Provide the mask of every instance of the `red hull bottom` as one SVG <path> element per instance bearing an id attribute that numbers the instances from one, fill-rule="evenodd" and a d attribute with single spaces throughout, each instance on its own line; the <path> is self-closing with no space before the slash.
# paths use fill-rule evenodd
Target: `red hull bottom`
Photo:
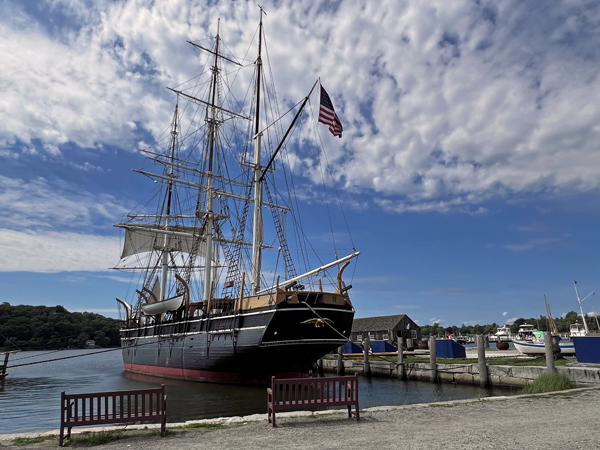
<path id="1" fill-rule="evenodd" d="M 279 378 L 306 378 L 310 376 L 308 373 L 296 372 L 268 373 L 241 373 L 219 372 L 174 368 L 152 366 L 150 365 L 124 364 L 126 370 L 135 373 L 174 379 L 179 379 L 191 381 L 197 381 L 223 383 L 265 384 L 269 384 L 272 376 Z"/>

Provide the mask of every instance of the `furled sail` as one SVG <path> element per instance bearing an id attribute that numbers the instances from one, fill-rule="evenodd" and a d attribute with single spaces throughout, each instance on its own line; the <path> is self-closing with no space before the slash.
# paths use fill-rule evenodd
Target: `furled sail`
<path id="1" fill-rule="evenodd" d="M 135 254 L 150 252 L 155 250 L 160 251 L 166 251 L 188 253 L 192 252 L 194 240 L 201 239 L 193 232 L 198 230 L 193 227 L 185 227 L 179 226 L 175 229 L 167 231 L 140 225 L 130 226 L 124 226 L 126 231 L 121 258 L 122 259 Z M 202 246 L 196 250 L 203 256 Z"/>

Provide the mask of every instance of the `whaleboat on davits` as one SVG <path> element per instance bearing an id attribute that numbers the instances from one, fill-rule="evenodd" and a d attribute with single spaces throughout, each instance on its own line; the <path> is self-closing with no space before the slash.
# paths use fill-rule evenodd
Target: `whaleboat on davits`
<path id="1" fill-rule="evenodd" d="M 334 249 L 329 263 L 321 261 L 307 241 L 301 225 L 330 229 L 316 214 L 298 215 L 293 191 L 304 189 L 293 178 L 290 161 L 295 155 L 289 148 L 308 141 L 306 133 L 291 143 L 289 138 L 296 127 L 325 123 L 333 135 L 341 137 L 342 127 L 331 101 L 318 80 L 309 92 L 319 85 L 320 99 L 315 105 L 316 114 L 301 116 L 312 94 L 304 98 L 285 134 L 273 100 L 273 84 L 267 83 L 263 63 L 266 46 L 261 18 L 256 36 L 258 57 L 247 65 L 229 54 L 218 32 L 211 49 L 189 41 L 207 61 L 206 81 L 201 76 L 172 91 L 176 97 L 175 112 L 165 140 L 143 150 L 148 162 L 163 169 L 158 171 L 140 170 L 134 171 L 154 181 L 153 201 L 128 215 L 116 226 L 124 229 L 123 248 L 118 270 L 130 271 L 139 276 L 138 287 L 130 299 L 118 300 L 124 325 L 120 332 L 124 364 L 127 371 L 178 379 L 240 383 L 265 383 L 273 376 L 306 377 L 316 360 L 348 341 L 355 312 L 347 291 L 353 286 L 343 281 L 344 270 L 359 254 L 354 248 L 341 258 Z M 299 275 L 287 239 L 287 224 L 293 225 L 295 251 L 305 271 Z M 236 89 L 233 83 L 251 80 L 252 89 Z M 263 219 L 270 211 L 273 222 Z M 262 270 L 267 262 L 273 265 L 267 270 Z M 275 236 L 267 241 L 267 232 Z M 249 68 L 252 76 L 243 74 Z"/>

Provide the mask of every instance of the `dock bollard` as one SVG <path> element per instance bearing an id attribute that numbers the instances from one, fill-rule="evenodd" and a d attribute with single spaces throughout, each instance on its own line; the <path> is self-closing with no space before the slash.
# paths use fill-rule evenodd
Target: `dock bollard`
<path id="1" fill-rule="evenodd" d="M 549 332 L 544 332 L 545 348 L 546 367 L 548 372 L 555 372 L 554 353 L 553 342 L 554 336 Z"/>
<path id="2" fill-rule="evenodd" d="M 478 357 L 478 361 L 480 384 L 483 387 L 487 387 L 489 384 L 486 360 L 484 342 L 484 335 L 476 335 L 476 341 Z"/>
<path id="3" fill-rule="evenodd" d="M 429 339 L 430 361 L 430 380 L 433 384 L 437 382 L 437 363 L 436 358 L 437 360 L 436 343 L 436 337 L 431 335 Z"/>
<path id="4" fill-rule="evenodd" d="M 369 360 L 370 342 L 370 338 L 368 332 L 367 332 L 365 336 L 365 338 L 363 342 L 364 347 L 363 351 L 364 357 L 364 376 L 371 376 L 371 370 Z"/>
<path id="5" fill-rule="evenodd" d="M 398 337 L 398 350 L 397 375 L 399 379 L 403 380 L 405 379 L 405 375 L 403 359 L 403 339 L 402 337 Z"/>
<path id="6" fill-rule="evenodd" d="M 345 369 L 344 371 L 343 354 L 343 346 L 338 347 L 337 364 L 337 371 L 338 375 L 344 375 Z"/>

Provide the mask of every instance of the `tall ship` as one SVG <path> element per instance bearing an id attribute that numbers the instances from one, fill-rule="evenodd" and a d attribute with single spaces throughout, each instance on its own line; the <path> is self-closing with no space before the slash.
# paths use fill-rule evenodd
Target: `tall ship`
<path id="1" fill-rule="evenodd" d="M 279 117 L 272 82 L 266 81 L 270 71 L 264 67 L 266 45 L 261 9 L 258 29 L 252 45 L 258 56 L 250 61 L 233 57 L 217 32 L 212 46 L 191 42 L 206 64 L 202 75 L 171 89 L 175 106 L 172 121 L 163 138 L 142 151 L 152 169 L 135 170 L 152 190 L 147 201 L 114 226 L 122 228 L 122 255 L 116 270 L 132 272 L 134 287 L 124 300 L 117 299 L 123 324 L 120 334 L 124 366 L 127 371 L 169 378 L 228 383 L 266 383 L 272 375 L 283 377 L 306 377 L 316 360 L 348 341 L 355 312 L 348 293 L 352 286 L 344 281 L 344 272 L 359 254 L 352 245 L 344 256 L 332 251 L 333 258 L 325 262 L 306 240 L 302 223 L 328 231 L 329 223 L 317 214 L 299 215 L 294 211 L 299 202 L 293 194 L 301 188 L 293 183 L 293 152 L 288 151 L 290 138 L 300 123 L 325 123 L 333 135 L 341 137 L 342 127 L 328 95 L 317 80 L 309 94 L 283 117 Z M 313 92 L 321 92 L 316 116 L 304 112 Z M 288 243 L 289 227 L 294 229 L 294 249 Z M 302 136 L 294 143 L 321 141 Z M 237 82 L 245 83 L 245 88 L 235 87 Z"/>

